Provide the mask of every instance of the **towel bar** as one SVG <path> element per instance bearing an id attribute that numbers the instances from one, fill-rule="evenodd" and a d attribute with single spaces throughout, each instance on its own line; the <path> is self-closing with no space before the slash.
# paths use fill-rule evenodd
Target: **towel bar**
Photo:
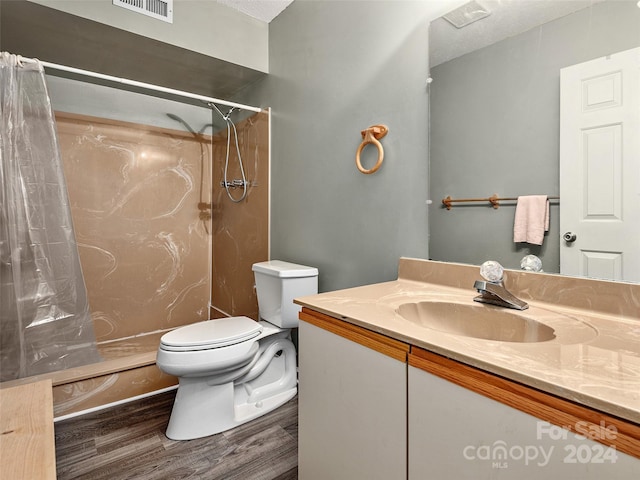
<path id="1" fill-rule="evenodd" d="M 452 207 L 452 203 L 473 202 L 489 202 L 494 209 L 498 209 L 500 205 L 499 201 L 516 201 L 519 197 L 499 197 L 498 194 L 495 194 L 490 197 L 482 198 L 454 199 L 449 196 L 442 199 L 442 203 L 449 211 Z M 560 199 L 560 196 L 548 196 L 548 199 Z"/>

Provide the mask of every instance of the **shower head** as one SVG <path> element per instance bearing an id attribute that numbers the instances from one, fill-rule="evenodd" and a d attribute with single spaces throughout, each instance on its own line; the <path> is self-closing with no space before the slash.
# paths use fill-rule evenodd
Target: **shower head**
<path id="1" fill-rule="evenodd" d="M 211 123 L 203 125 L 201 129 L 196 132 L 185 120 L 178 116 L 172 113 L 165 113 L 169 118 L 181 124 L 193 135 L 198 135 L 203 133 L 209 127 L 213 128 L 213 124 Z"/>
<path id="2" fill-rule="evenodd" d="M 196 135 L 197 133 L 193 130 L 189 124 L 180 117 L 172 113 L 167 113 L 166 115 L 171 119 L 179 123 L 185 127 L 191 134 Z"/>

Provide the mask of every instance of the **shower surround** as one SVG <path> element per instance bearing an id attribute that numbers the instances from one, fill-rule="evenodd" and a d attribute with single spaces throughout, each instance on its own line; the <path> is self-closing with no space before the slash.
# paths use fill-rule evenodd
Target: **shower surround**
<path id="1" fill-rule="evenodd" d="M 231 202 L 221 186 L 226 152 L 226 130 L 213 136 L 213 170 L 211 166 L 211 136 L 105 119 L 58 112 L 56 118 L 60 145 L 90 309 L 103 362 L 93 366 L 94 374 L 79 368 L 77 372 L 60 372 L 62 380 L 54 388 L 54 410 L 57 417 L 175 385 L 177 380 L 160 372 L 155 365 L 155 352 L 161 335 L 167 330 L 206 319 L 232 315 L 247 315 L 257 320 L 257 306 L 251 264 L 268 259 L 269 157 L 269 114 L 263 111 L 237 124 L 239 144 L 250 186 L 247 198 L 239 204 Z M 240 178 L 235 152 L 232 147 L 229 168 L 229 179 Z"/>
<path id="2" fill-rule="evenodd" d="M 252 264 L 269 259 L 269 113 L 261 112 L 248 118 L 237 125 L 238 142 L 248 183 L 247 198 L 240 203 L 234 203 L 228 198 L 225 189 L 220 185 L 224 180 L 224 168 L 227 149 L 226 129 L 215 135 L 213 145 L 213 244 L 212 317 L 245 315 L 258 321 L 258 308 L 254 285 Z M 241 179 L 241 175 L 232 132 L 227 180 Z M 230 194 L 236 199 L 241 198 L 242 188 L 230 189 Z"/>
<path id="3" fill-rule="evenodd" d="M 82 265 L 88 292 L 90 308 L 98 342 L 110 341 L 179 326 L 206 318 L 209 295 L 209 238 L 206 222 L 199 219 L 198 198 L 199 183 L 203 182 L 205 192 L 209 192 L 209 139 L 203 139 L 203 146 L 191 135 L 143 126 L 57 113 L 58 132 Z M 201 161 L 205 164 L 205 174 L 201 176 Z"/>

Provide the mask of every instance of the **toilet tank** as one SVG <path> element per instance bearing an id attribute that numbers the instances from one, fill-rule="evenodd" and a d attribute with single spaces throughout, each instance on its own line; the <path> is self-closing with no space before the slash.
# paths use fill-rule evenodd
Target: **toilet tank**
<path id="1" fill-rule="evenodd" d="M 294 298 L 303 296 L 317 294 L 317 288 L 318 268 L 290 263 L 278 260 L 255 263 L 252 268 L 255 279 L 260 319 L 282 328 L 294 328 L 298 326 L 298 314 L 301 307 L 293 303 Z"/>

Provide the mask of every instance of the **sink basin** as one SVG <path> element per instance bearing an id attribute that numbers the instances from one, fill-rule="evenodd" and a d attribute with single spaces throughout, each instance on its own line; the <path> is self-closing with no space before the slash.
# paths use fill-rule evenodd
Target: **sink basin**
<path id="1" fill-rule="evenodd" d="M 493 306 L 434 301 L 423 301 L 415 303 L 406 303 L 399 306 L 397 313 L 406 320 L 420 326 L 451 334 L 496 341 L 528 343 L 551 341 L 556 337 L 554 329 L 527 316 L 518 311 Z"/>

